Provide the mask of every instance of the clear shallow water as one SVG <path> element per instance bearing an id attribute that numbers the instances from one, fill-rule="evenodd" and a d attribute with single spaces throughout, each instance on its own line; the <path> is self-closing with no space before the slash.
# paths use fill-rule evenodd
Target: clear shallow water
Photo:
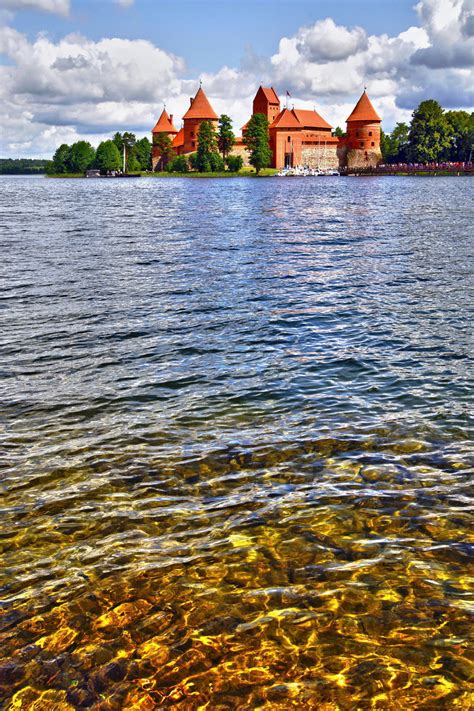
<path id="1" fill-rule="evenodd" d="M 472 582 L 470 394 L 472 371 L 472 181 L 468 178 L 422 178 L 85 181 L 9 177 L 0 179 L 0 319 L 1 429 L 0 706 L 15 709 L 289 708 L 342 709 L 470 709 L 473 664 L 468 642 Z"/>

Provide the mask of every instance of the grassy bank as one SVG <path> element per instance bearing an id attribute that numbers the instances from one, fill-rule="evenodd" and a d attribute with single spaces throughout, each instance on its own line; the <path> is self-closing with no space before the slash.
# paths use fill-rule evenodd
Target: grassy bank
<path id="1" fill-rule="evenodd" d="M 158 178 L 209 178 L 225 178 L 248 177 L 270 177 L 276 174 L 277 170 L 269 168 L 261 170 L 259 176 L 257 176 L 254 169 L 250 168 L 244 168 L 237 173 L 228 171 L 209 173 L 188 172 L 184 173 L 173 173 L 165 171 L 152 173 L 150 172 L 140 172 L 141 177 Z M 49 178 L 85 178 L 84 174 L 76 173 L 65 173 L 63 174 L 52 174 L 46 176 Z"/>
<path id="2" fill-rule="evenodd" d="M 82 173 L 64 173 L 62 174 L 46 174 L 47 179 L 48 178 L 75 178 L 73 179 L 80 178 L 85 178 L 85 175 Z"/>
<path id="3" fill-rule="evenodd" d="M 142 173 L 142 175 L 147 177 L 170 178 L 176 177 L 195 178 L 225 178 L 246 177 L 270 177 L 275 175 L 277 171 L 271 168 L 261 169 L 259 176 L 257 176 L 254 168 L 243 168 L 240 172 L 221 171 L 223 172 L 208 173 L 190 172 L 182 173 L 172 173 L 168 172 Z"/>

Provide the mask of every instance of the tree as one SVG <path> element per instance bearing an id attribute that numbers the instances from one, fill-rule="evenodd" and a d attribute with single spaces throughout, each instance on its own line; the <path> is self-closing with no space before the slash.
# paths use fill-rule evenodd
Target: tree
<path id="1" fill-rule="evenodd" d="M 196 162 L 197 167 L 200 172 L 211 172 L 212 168 L 211 163 L 211 154 L 217 153 L 217 137 L 213 126 L 210 121 L 202 121 L 199 128 L 198 137 L 198 144 Z"/>
<path id="2" fill-rule="evenodd" d="M 254 167 L 258 176 L 261 169 L 269 165 L 272 157 L 272 152 L 269 146 L 269 124 L 267 118 L 264 114 L 254 114 L 249 121 L 243 135 L 243 139 L 250 155 L 249 160 L 250 164 Z"/>
<path id="3" fill-rule="evenodd" d="M 134 151 L 134 149 L 129 155 L 127 161 L 127 171 L 130 172 L 136 172 L 141 170 L 141 165 Z"/>
<path id="4" fill-rule="evenodd" d="M 381 150 L 384 161 L 388 163 L 405 163 L 408 159 L 409 126 L 404 123 L 397 123 L 391 134 L 386 134 L 381 129 Z"/>
<path id="5" fill-rule="evenodd" d="M 165 132 L 161 132 L 153 135 L 153 146 L 158 148 L 160 153 L 160 157 L 159 161 L 157 165 L 157 170 L 163 170 L 168 162 L 170 160 L 176 155 L 172 147 L 172 141 L 169 135 Z"/>
<path id="6" fill-rule="evenodd" d="M 147 137 L 144 137 L 136 142 L 135 147 L 135 156 L 139 164 L 141 170 L 151 170 L 151 144 Z"/>
<path id="7" fill-rule="evenodd" d="M 453 161 L 471 161 L 474 145 L 474 113 L 469 114 L 467 111 L 446 111 L 445 116 L 448 123 L 450 134 L 450 143 L 449 158 Z"/>
<path id="8" fill-rule="evenodd" d="M 79 141 L 71 145 L 68 153 L 67 166 L 71 172 L 82 173 L 93 165 L 95 157 L 95 151 L 91 144 L 85 141 Z"/>
<path id="9" fill-rule="evenodd" d="M 133 155 L 136 142 L 136 137 L 134 133 L 128 132 L 124 132 L 122 135 L 120 132 L 116 132 L 112 139 L 119 151 L 121 156 L 123 157 L 123 151 L 125 146 L 125 170 L 135 169 L 128 166 L 130 156 Z"/>
<path id="10" fill-rule="evenodd" d="M 409 156 L 412 161 L 425 163 L 440 160 L 448 153 L 450 147 L 449 126 L 442 108 L 438 102 L 434 100 L 427 100 L 422 102 L 414 112 L 409 133 Z"/>
<path id="11" fill-rule="evenodd" d="M 336 137 L 345 137 L 346 135 L 346 134 L 341 127 L 337 126 L 332 132 L 332 135 Z"/>
<path id="12" fill-rule="evenodd" d="M 53 174 L 59 174 L 67 172 L 68 160 L 70 147 L 66 144 L 61 144 L 57 149 L 53 157 L 52 163 L 51 170 Z"/>
<path id="13" fill-rule="evenodd" d="M 239 172 L 243 166 L 243 159 L 241 155 L 229 155 L 227 159 L 227 165 L 230 172 Z"/>
<path id="14" fill-rule="evenodd" d="M 223 159 L 221 155 L 216 152 L 212 152 L 210 156 L 209 160 L 211 172 L 221 172 L 225 171 L 225 164 Z"/>
<path id="15" fill-rule="evenodd" d="M 95 161 L 96 167 L 100 169 L 103 174 L 111 171 L 118 171 L 121 167 L 121 156 L 116 144 L 113 140 L 108 140 L 100 143 L 97 149 Z"/>
<path id="16" fill-rule="evenodd" d="M 232 122 L 229 116 L 224 114 L 220 116 L 218 126 L 218 147 L 222 155 L 223 160 L 225 161 L 235 143 L 235 136 L 232 130 Z"/>
<path id="17" fill-rule="evenodd" d="M 188 162 L 185 155 L 180 155 L 182 156 L 177 156 L 171 159 L 166 166 L 166 170 L 170 172 L 188 172 L 189 168 Z"/>

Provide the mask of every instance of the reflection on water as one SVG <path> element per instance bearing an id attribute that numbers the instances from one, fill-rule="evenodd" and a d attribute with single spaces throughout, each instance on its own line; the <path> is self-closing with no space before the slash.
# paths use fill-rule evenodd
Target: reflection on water
<path id="1" fill-rule="evenodd" d="M 1 429 L 0 706 L 7 709 L 305 709 L 470 709 L 474 661 L 469 646 L 472 579 L 471 489 L 472 447 L 469 440 L 470 330 L 469 179 L 390 178 L 306 180 L 219 180 L 57 181 L 8 177 L 1 179 L 0 371 L 2 376 Z"/>

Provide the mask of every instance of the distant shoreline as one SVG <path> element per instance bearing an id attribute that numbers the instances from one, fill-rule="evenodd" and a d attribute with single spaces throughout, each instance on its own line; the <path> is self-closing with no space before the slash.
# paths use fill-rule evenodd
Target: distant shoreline
<path id="1" fill-rule="evenodd" d="M 265 178 L 277 176 L 277 171 L 273 169 L 267 169 L 258 175 L 254 172 L 239 172 L 193 173 L 189 172 L 185 173 L 167 172 L 151 173 L 143 172 L 135 177 L 157 179 L 183 178 L 190 179 L 239 178 Z M 465 170 L 453 171 L 444 170 L 434 171 L 377 171 L 375 170 L 370 172 L 358 172 L 342 173 L 340 177 L 409 177 L 413 176 L 418 177 L 450 177 L 474 176 L 474 172 Z M 95 180 L 124 179 L 119 176 L 113 176 L 87 177 L 82 174 L 69 173 L 67 174 L 45 174 L 47 178 L 58 179 L 76 179 Z M 302 176 L 291 176 L 287 179 L 294 179 Z"/>

